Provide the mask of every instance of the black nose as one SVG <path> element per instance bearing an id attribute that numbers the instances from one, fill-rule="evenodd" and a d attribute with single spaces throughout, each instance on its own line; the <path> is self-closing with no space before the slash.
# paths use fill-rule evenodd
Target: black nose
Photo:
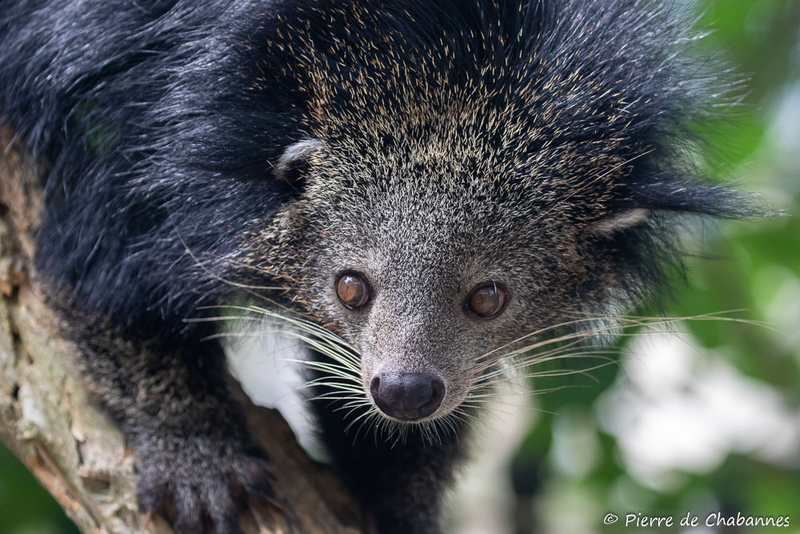
<path id="1" fill-rule="evenodd" d="M 386 373 L 377 375 L 373 378 L 370 387 L 372 396 L 379 409 L 387 415 L 403 421 L 415 421 L 432 415 L 440 406 L 445 393 L 445 387 L 443 381 L 438 377 L 424 373 Z"/>

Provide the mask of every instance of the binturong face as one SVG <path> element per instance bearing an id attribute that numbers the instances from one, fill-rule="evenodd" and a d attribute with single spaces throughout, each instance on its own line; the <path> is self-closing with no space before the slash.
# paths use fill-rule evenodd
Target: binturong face
<path id="1" fill-rule="evenodd" d="M 293 299 L 317 322 L 343 339 L 354 357 L 332 357 L 351 386 L 357 386 L 365 408 L 393 422 L 416 423 L 438 420 L 475 406 L 497 376 L 498 362 L 531 339 L 528 334 L 598 311 L 618 279 L 620 265 L 592 248 L 592 243 L 608 241 L 608 236 L 647 223 L 646 211 L 630 209 L 611 214 L 598 203 L 591 210 L 565 201 L 564 185 L 532 161 L 502 164 L 489 153 L 492 147 L 476 143 L 459 153 L 435 128 L 422 140 L 395 147 L 304 140 L 290 147 L 277 167 L 281 179 L 292 180 L 300 195 L 284 208 L 266 239 L 282 241 L 269 256 L 299 259 L 285 264 L 281 275 L 293 285 Z M 452 127 L 443 124 L 441 134 Z"/>
<path id="2" fill-rule="evenodd" d="M 322 5 L 285 14 L 276 40 L 268 42 L 251 87 L 283 88 L 294 121 L 284 127 L 286 149 L 277 161 L 270 160 L 276 178 L 287 182 L 287 200 L 276 217 L 247 236 L 245 262 L 285 286 L 289 306 L 320 327 L 303 323 L 304 333 L 329 360 L 316 367 L 333 398 L 354 409 L 353 417 L 416 424 L 446 420 L 477 404 L 511 354 L 560 326 L 591 330 L 618 310 L 652 295 L 663 283 L 663 266 L 681 256 L 675 241 L 675 218 L 687 213 L 735 216 L 746 212 L 735 195 L 697 179 L 692 150 L 696 133 L 686 125 L 704 121 L 708 91 L 699 80 L 686 80 L 687 64 L 679 52 L 690 40 L 659 11 L 644 16 L 608 1 L 589 14 L 571 2 L 482 2 L 456 2 L 452 10 L 421 6 L 412 15 L 390 2 L 366 9 L 339 3 L 327 10 Z"/>

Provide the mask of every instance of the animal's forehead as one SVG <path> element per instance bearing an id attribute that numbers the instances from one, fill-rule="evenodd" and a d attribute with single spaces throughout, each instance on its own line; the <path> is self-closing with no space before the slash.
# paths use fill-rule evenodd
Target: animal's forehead
<path id="1" fill-rule="evenodd" d="M 552 148 L 547 153 L 556 155 L 555 166 L 543 164 L 539 153 L 519 154 L 514 157 L 499 156 L 484 144 L 475 143 L 473 151 L 456 143 L 448 144 L 435 139 L 420 138 L 409 142 L 399 149 L 381 151 L 374 147 L 368 151 L 362 143 L 360 152 L 336 146 L 327 148 L 314 158 L 308 197 L 321 208 L 320 216 L 345 225 L 352 223 L 358 228 L 365 226 L 383 231 L 391 227 L 433 237 L 444 231 L 449 237 L 489 234 L 499 237 L 529 225 L 539 216 L 544 224 L 553 224 L 570 217 L 572 208 L 599 205 L 610 190 L 602 175 L 614 166 L 599 158 L 589 164 L 566 147 L 562 158 L 559 150 Z M 593 187 L 580 187 L 583 181 Z"/>
<path id="2" fill-rule="evenodd" d="M 320 226 L 325 249 L 335 255 L 339 268 L 361 268 L 395 280 L 408 276 L 421 280 L 430 280 L 476 270 L 484 271 L 494 265 L 506 263 L 509 257 L 535 246 L 535 242 L 545 236 L 543 232 L 528 233 L 526 221 L 532 220 L 528 206 L 510 201 L 500 204 L 478 189 L 465 187 L 457 191 L 446 191 L 441 184 L 428 180 L 418 179 L 412 182 L 393 179 L 382 188 L 362 195 L 363 190 L 338 189 L 339 205 L 332 208 L 325 200 L 325 222 Z"/>
<path id="3" fill-rule="evenodd" d="M 340 165 L 331 170 L 333 174 L 322 173 L 309 189 L 309 197 L 325 208 L 326 216 L 343 225 L 353 224 L 355 228 L 381 233 L 395 232 L 398 236 L 407 235 L 425 236 L 425 241 L 439 238 L 453 240 L 460 236 L 468 237 L 482 229 L 503 225 L 503 219 L 519 221 L 527 215 L 535 201 L 535 195 L 517 191 L 511 183 L 494 179 L 483 174 L 452 166 L 450 161 L 434 161 L 427 163 L 386 165 L 386 160 L 378 164 Z"/>

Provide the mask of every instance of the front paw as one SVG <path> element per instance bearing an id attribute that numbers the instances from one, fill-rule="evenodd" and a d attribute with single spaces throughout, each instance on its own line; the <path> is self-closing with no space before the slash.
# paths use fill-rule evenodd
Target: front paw
<path id="1" fill-rule="evenodd" d="M 222 442 L 188 440 L 177 448 L 170 447 L 169 452 L 146 450 L 140 450 L 141 470 L 138 488 L 139 507 L 143 513 L 155 513 L 170 519 L 177 534 L 195 534 L 213 532 L 220 534 L 240 534 L 239 518 L 248 500 L 272 498 L 272 478 L 266 454 L 254 447 L 238 447 Z"/>

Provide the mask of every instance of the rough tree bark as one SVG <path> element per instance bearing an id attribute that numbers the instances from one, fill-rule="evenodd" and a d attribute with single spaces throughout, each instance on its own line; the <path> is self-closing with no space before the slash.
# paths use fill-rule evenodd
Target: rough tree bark
<path id="1" fill-rule="evenodd" d="M 32 269 L 33 237 L 41 211 L 41 193 L 38 176 L 43 167 L 34 162 L 7 130 L 0 130 L 0 321 L 0 438 L 29 468 L 84 533 L 133 533 L 164 534 L 172 531 L 161 518 L 139 515 L 135 500 L 136 462 L 122 435 L 105 414 L 88 400 L 80 379 L 71 366 L 73 348 L 58 335 L 57 320 L 42 298 Z M 248 533 L 356 534 L 360 532 L 360 510 L 336 477 L 327 468 L 313 462 L 298 445 L 291 430 L 277 411 L 257 407 L 245 399 L 252 428 L 273 460 L 279 504 L 255 503 L 242 521 Z"/>

